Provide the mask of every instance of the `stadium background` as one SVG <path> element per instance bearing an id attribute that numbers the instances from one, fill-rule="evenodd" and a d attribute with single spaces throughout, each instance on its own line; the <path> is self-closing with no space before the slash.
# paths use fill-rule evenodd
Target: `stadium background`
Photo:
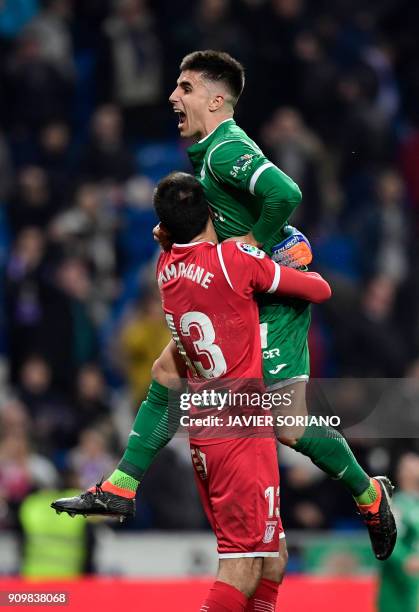
<path id="1" fill-rule="evenodd" d="M 133 416 L 148 387 L 150 366 L 168 339 L 152 277 L 157 249 L 150 233 L 155 222 L 151 201 L 155 181 L 172 169 L 190 169 L 167 99 L 177 78 L 179 59 L 194 48 L 226 49 L 246 65 L 247 83 L 236 118 L 273 160 L 301 186 L 304 201 L 291 221 L 308 234 L 314 249 L 314 268 L 323 272 L 334 286 L 332 303 L 315 310 L 310 339 L 314 377 L 419 378 L 419 276 L 418 271 L 419 193 L 419 78 L 418 5 L 406 0 L 335 1 L 285 0 L 157 0 L 1 0 L 0 5 L 0 501 L 0 576 L 39 575 L 61 578 L 74 572 L 77 562 L 66 564 L 62 558 L 81 558 L 87 575 L 114 576 L 101 586 L 81 582 L 64 588 L 74 594 L 75 611 L 91 596 L 104 609 L 113 609 L 112 596 L 138 610 L 196 610 L 214 567 L 214 544 L 196 497 L 185 440 L 177 439 L 163 452 L 142 485 L 136 520 L 121 526 L 79 523 L 65 539 L 64 522 L 47 509 L 52 489 L 84 488 L 111 470 L 123 449 Z M 281 447 L 283 519 L 289 534 L 289 577 L 283 589 L 283 610 L 307 610 L 328 610 L 339 599 L 341 610 L 355 602 L 359 612 L 372 612 L 377 568 L 348 494 L 300 457 Z M 370 473 L 387 472 L 396 477 L 398 460 L 408 451 L 419 452 L 416 439 L 358 440 L 352 445 Z M 3 578 L 0 591 L 17 588 L 20 583 Z M 35 537 L 34 550 L 21 546 Z"/>

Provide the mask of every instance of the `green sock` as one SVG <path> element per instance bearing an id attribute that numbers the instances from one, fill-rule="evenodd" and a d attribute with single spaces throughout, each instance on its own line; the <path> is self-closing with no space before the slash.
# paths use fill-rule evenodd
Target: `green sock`
<path id="1" fill-rule="evenodd" d="M 139 484 L 138 480 L 118 469 L 116 469 L 107 480 L 112 484 L 120 488 L 125 489 L 132 491 L 136 491 Z"/>
<path id="2" fill-rule="evenodd" d="M 360 495 L 354 497 L 357 503 L 364 505 L 371 504 L 378 499 L 378 494 L 376 489 L 371 479 L 370 478 L 370 483 L 366 491 L 365 491 Z"/>
<path id="3" fill-rule="evenodd" d="M 153 379 L 146 398 L 140 406 L 128 439 L 128 443 L 124 454 L 117 468 L 109 478 L 110 482 L 118 486 L 132 490 L 136 490 L 145 473 L 154 460 L 159 451 L 168 443 L 173 436 L 176 428 L 169 428 L 168 389 Z"/>
<path id="4" fill-rule="evenodd" d="M 313 463 L 326 473 L 332 478 L 337 480 L 341 480 L 355 498 L 359 497 L 368 490 L 370 486 L 370 478 L 358 463 L 347 442 L 343 436 L 336 430 L 329 427 L 319 426 L 308 426 L 305 430 L 303 435 L 294 447 L 297 451 L 309 457 Z"/>

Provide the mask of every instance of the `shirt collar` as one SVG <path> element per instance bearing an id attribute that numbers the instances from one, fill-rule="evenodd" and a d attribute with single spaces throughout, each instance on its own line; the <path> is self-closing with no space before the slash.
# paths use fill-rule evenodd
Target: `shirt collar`
<path id="1" fill-rule="evenodd" d="M 197 241 L 199 242 L 194 242 L 182 244 L 178 243 L 173 243 L 172 247 L 181 248 L 187 248 L 196 246 L 204 244 L 209 244 L 214 246 L 214 243 L 210 241 Z"/>
<path id="2" fill-rule="evenodd" d="M 234 121 L 235 120 L 231 117 L 221 122 L 206 136 L 197 142 L 200 144 L 204 142 L 212 136 L 219 127 L 227 122 L 232 121 Z"/>

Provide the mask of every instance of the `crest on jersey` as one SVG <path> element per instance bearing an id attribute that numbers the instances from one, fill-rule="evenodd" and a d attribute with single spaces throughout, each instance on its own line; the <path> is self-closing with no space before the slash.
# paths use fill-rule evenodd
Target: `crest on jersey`
<path id="1" fill-rule="evenodd" d="M 247 244 L 248 243 L 237 242 L 237 247 L 243 252 L 254 257 L 259 259 L 263 259 L 265 257 L 265 253 L 261 250 L 254 246 Z"/>
<path id="2" fill-rule="evenodd" d="M 265 532 L 263 539 L 263 543 L 267 544 L 271 542 L 273 542 L 272 541 L 274 537 L 277 524 L 277 522 L 275 521 L 266 521 L 266 525 Z"/>

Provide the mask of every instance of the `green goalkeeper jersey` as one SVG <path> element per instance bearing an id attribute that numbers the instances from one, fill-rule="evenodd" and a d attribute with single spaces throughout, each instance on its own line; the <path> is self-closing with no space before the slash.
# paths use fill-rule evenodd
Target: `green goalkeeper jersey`
<path id="1" fill-rule="evenodd" d="M 196 177 L 201 183 L 213 215 L 214 226 L 220 241 L 251 232 L 269 256 L 273 246 L 285 238 L 283 227 L 289 216 L 301 200 L 301 191 L 295 182 L 269 161 L 260 149 L 231 118 L 218 125 L 216 129 L 206 137 L 189 148 L 188 152 Z M 310 309 L 308 303 L 300 300 L 284 299 L 279 302 L 277 297 L 263 295 L 259 297 L 263 365 L 265 382 L 268 386 L 281 385 L 284 380 L 298 378 L 307 379 L 309 372 L 309 356 L 307 344 L 307 337 L 310 321 Z"/>
<path id="2" fill-rule="evenodd" d="M 269 255 L 271 247 L 283 238 L 281 230 L 289 215 L 301 200 L 301 193 L 296 183 L 272 164 L 260 149 L 231 118 L 220 124 L 211 134 L 189 148 L 188 152 L 196 177 L 204 187 L 206 198 L 214 214 L 214 225 L 220 241 L 252 232 L 258 242 L 262 243 L 264 249 Z"/>
<path id="3" fill-rule="evenodd" d="M 395 494 L 393 500 L 393 507 L 396 519 L 398 531 L 398 539 L 394 550 L 390 558 L 380 564 L 379 569 L 381 569 L 378 599 L 378 612 L 394 612 L 400 610 L 404 612 L 417 612 L 419 608 L 418 594 L 419 576 L 406 573 L 404 565 L 410 555 L 419 556 L 419 495 L 401 492 Z"/>

